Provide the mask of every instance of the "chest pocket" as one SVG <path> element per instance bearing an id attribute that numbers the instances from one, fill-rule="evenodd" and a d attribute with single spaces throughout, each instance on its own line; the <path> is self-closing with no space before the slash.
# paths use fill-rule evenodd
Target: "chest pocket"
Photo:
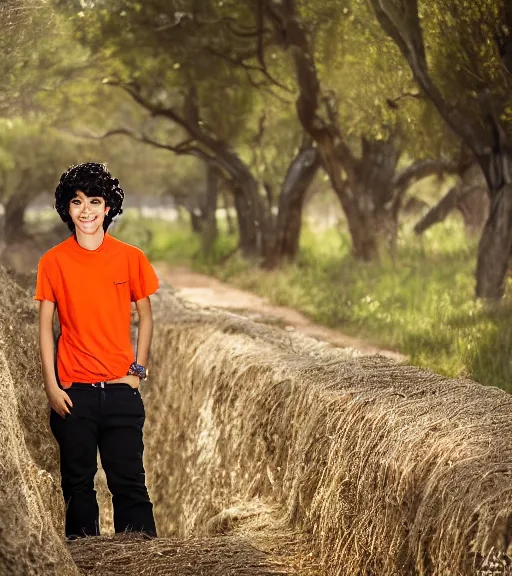
<path id="1" fill-rule="evenodd" d="M 119 279 L 113 281 L 115 290 L 117 295 L 121 298 L 130 300 L 130 285 L 128 279 Z"/>
<path id="2" fill-rule="evenodd" d="M 112 255 L 107 264 L 106 277 L 110 283 L 110 287 L 109 290 L 113 290 L 119 302 L 126 301 L 130 302 L 131 293 L 130 272 L 127 260 L 117 253 Z"/>

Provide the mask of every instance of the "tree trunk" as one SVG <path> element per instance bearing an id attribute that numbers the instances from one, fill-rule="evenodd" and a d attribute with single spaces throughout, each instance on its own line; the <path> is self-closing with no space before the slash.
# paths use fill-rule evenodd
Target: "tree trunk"
<path id="1" fill-rule="evenodd" d="M 473 160 L 461 174 L 462 188 L 462 194 L 458 203 L 457 208 L 463 217 L 467 234 L 470 236 L 481 234 L 489 214 L 489 196 L 487 182 L 479 164 Z"/>
<path id="2" fill-rule="evenodd" d="M 209 163 L 206 167 L 206 191 L 205 206 L 203 212 L 202 247 L 204 255 L 211 255 L 217 234 L 217 223 L 216 216 L 219 181 L 219 168 Z"/>
<path id="3" fill-rule="evenodd" d="M 479 244 L 476 277 L 476 298 L 499 299 L 503 296 L 505 280 L 512 248 L 512 156 L 507 152 L 510 148 L 505 141 L 504 135 L 500 133 L 498 150 L 485 157 L 480 157 L 479 160 L 489 185 L 490 203 L 489 215 Z"/>
<path id="4" fill-rule="evenodd" d="M 270 211 L 260 193 L 258 183 L 248 167 L 239 156 L 224 145 L 217 145 L 214 150 L 216 152 L 215 161 L 231 178 L 231 184 L 238 221 L 240 244 L 242 255 L 248 258 L 265 258 L 272 246 L 268 233 L 271 225 Z"/>
<path id="5" fill-rule="evenodd" d="M 365 260 L 373 260 L 378 259 L 380 251 L 383 245 L 390 249 L 396 245 L 397 223 L 400 204 L 395 196 L 396 191 L 395 186 L 396 170 L 400 154 L 394 143 L 392 138 L 385 140 L 370 140 L 362 138 L 362 155 L 355 172 L 356 180 L 351 186 L 355 193 L 355 201 L 362 225 L 362 230 L 358 232 L 354 251 L 357 255 L 360 249 L 360 259 Z"/>
<path id="6" fill-rule="evenodd" d="M 237 221 L 239 236 L 239 244 L 242 256 L 245 258 L 255 258 L 259 255 L 258 238 L 258 232 L 256 226 L 256 220 L 253 209 L 247 197 L 237 183 L 232 182 L 234 205 L 237 216 Z"/>
<path id="7" fill-rule="evenodd" d="M 203 220 L 203 216 L 199 208 L 193 208 L 189 209 L 190 221 L 193 232 L 197 234 L 201 234 L 203 226 L 202 225 Z"/>
<path id="8" fill-rule="evenodd" d="M 502 297 L 504 292 L 504 282 L 506 275 L 512 247 L 512 183 L 503 187 L 495 197 L 491 208 L 489 217 L 483 231 L 478 250 L 476 295 L 481 298 L 498 299 Z"/>
<path id="9" fill-rule="evenodd" d="M 4 240 L 7 245 L 29 238 L 25 228 L 24 218 L 25 212 L 28 205 L 28 199 L 21 193 L 14 193 L 5 204 L 4 224 Z"/>
<path id="10" fill-rule="evenodd" d="M 463 218 L 466 232 L 469 237 L 476 237 L 481 234 L 489 213 L 489 198 L 486 188 L 476 187 L 470 189 L 461 197 L 457 207 Z"/>
<path id="11" fill-rule="evenodd" d="M 354 202 L 350 207 L 345 209 L 347 220 L 352 241 L 352 248 L 354 257 L 359 260 L 365 262 L 378 261 L 383 250 L 392 252 L 395 250 L 398 225 L 397 213 L 388 207 L 367 206 L 364 210 Z"/>
<path id="12" fill-rule="evenodd" d="M 273 268 L 279 265 L 284 261 L 293 261 L 296 257 L 298 252 L 302 218 L 302 212 L 305 195 L 320 166 L 320 156 L 315 148 L 308 147 L 301 150 L 297 156 L 292 162 L 289 168 L 282 187 L 278 205 L 278 212 L 274 234 L 274 248 L 268 255 L 264 265 L 268 268 Z"/>
<path id="13" fill-rule="evenodd" d="M 335 189 L 346 216 L 352 240 L 354 258 L 367 262 L 377 260 L 383 247 L 393 249 L 396 243 L 400 197 L 404 188 L 397 186 L 396 166 L 398 162 L 399 154 L 392 141 L 372 141 L 362 138 L 362 157 L 354 163 L 353 168 L 348 177 L 348 185 Z M 340 171 L 342 166 L 337 166 L 335 170 Z"/>
<path id="14" fill-rule="evenodd" d="M 228 235 L 235 235 L 235 225 L 230 211 L 231 207 L 228 199 L 228 195 L 226 191 L 224 185 L 221 192 L 223 201 L 223 206 L 225 211 L 227 227 L 228 231 Z"/>

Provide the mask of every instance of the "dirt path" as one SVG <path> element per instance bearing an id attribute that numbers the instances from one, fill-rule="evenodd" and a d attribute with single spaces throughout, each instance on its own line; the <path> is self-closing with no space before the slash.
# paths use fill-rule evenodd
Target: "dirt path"
<path id="1" fill-rule="evenodd" d="M 301 313 L 294 309 L 270 304 L 268 300 L 246 291 L 241 290 L 207 275 L 200 274 L 183 267 L 169 267 L 165 262 L 157 262 L 154 266 L 160 278 L 176 289 L 179 296 L 186 300 L 203 306 L 222 308 L 242 313 L 257 321 L 275 322 L 288 330 L 297 330 L 304 334 L 330 343 L 339 347 L 352 347 L 360 351 L 364 354 L 373 354 L 378 353 L 402 362 L 406 357 L 395 351 L 383 349 L 338 331 L 314 323 Z"/>

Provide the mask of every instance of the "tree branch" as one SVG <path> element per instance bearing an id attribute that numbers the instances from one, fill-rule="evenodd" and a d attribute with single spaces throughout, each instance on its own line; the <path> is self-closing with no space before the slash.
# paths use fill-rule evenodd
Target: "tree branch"
<path id="1" fill-rule="evenodd" d="M 264 72 L 261 66 L 252 65 L 245 62 L 246 59 L 254 57 L 253 53 L 236 57 L 229 56 L 222 52 L 217 50 L 210 46 L 211 47 L 207 47 L 207 51 L 213 55 L 226 61 L 232 65 L 236 67 L 242 68 L 245 70 L 261 72 Z"/>
<path id="2" fill-rule="evenodd" d="M 459 209 L 464 215 L 464 201 L 477 191 L 482 191 L 482 195 L 485 195 L 480 185 L 465 187 L 460 184 L 451 188 L 443 198 L 426 213 L 414 227 L 414 231 L 418 236 L 434 225 L 444 220 L 450 213 L 453 209 Z"/>
<path id="3" fill-rule="evenodd" d="M 247 73 L 247 79 L 251 86 L 259 90 L 262 90 L 266 92 L 271 96 L 283 104 L 291 105 L 293 102 L 284 97 L 277 93 L 272 90 L 268 83 L 260 82 L 256 81 L 252 77 L 248 71 Z M 293 91 L 289 91 L 290 93 Z"/>
<path id="4" fill-rule="evenodd" d="M 224 16 L 215 20 L 202 20 L 194 19 L 195 22 L 201 25 L 207 25 L 226 24 L 230 31 L 235 31 L 231 27 L 236 25 L 239 29 L 233 33 L 237 35 L 245 34 L 255 36 L 257 32 L 255 29 L 250 26 L 245 26 L 236 19 L 228 16 Z"/>
<path id="5" fill-rule="evenodd" d="M 422 33 L 418 13 L 418 0 L 406 0 L 398 4 L 392 0 L 371 0 L 377 18 L 383 29 L 395 42 L 408 62 L 412 72 L 419 85 L 436 107 L 443 118 L 456 134 L 464 139 L 479 158 L 484 152 L 482 145 L 473 129 L 463 115 L 456 109 L 449 106 L 432 80 L 428 71 Z"/>
<path id="6" fill-rule="evenodd" d="M 263 0 L 257 0 L 257 18 L 256 18 L 258 34 L 257 41 L 257 58 L 260 64 L 263 69 L 267 70 L 264 57 L 263 29 L 264 27 L 264 7 Z"/>
<path id="7" fill-rule="evenodd" d="M 390 108 L 395 109 L 399 108 L 397 103 L 402 100 L 408 98 L 420 100 L 422 96 L 420 92 L 408 92 L 406 91 L 394 98 L 386 98 L 386 102 Z"/>
<path id="8" fill-rule="evenodd" d="M 113 80 L 107 80 L 106 84 L 119 87 L 132 97 L 132 99 L 149 112 L 154 117 L 160 116 L 168 119 L 185 129 L 193 138 L 211 148 L 220 145 L 218 141 L 204 132 L 201 128 L 198 122 L 191 122 L 186 119 L 176 112 L 175 108 L 169 107 L 164 107 L 154 104 L 148 99 L 143 96 L 140 91 L 136 88 L 134 83 L 124 83 Z"/>
<path id="9" fill-rule="evenodd" d="M 252 71 L 260 73 L 274 85 L 285 91 L 285 92 L 292 93 L 290 89 L 280 82 L 269 72 L 263 59 L 263 55 L 259 53 L 260 48 L 258 47 L 256 55 L 252 53 L 235 57 L 230 56 L 209 46 L 207 49 L 211 54 L 224 60 L 236 67 L 241 68 L 247 72 Z M 245 60 L 256 57 L 258 60 L 260 66 L 246 63 Z"/>
<path id="10" fill-rule="evenodd" d="M 64 130 L 60 130 L 77 137 L 96 140 L 103 140 L 112 136 L 121 135 L 127 136 L 133 140 L 161 149 L 169 151 L 179 155 L 192 155 L 200 158 L 206 161 L 211 161 L 215 158 L 210 155 L 195 144 L 196 140 L 192 138 L 187 139 L 176 145 L 173 145 L 159 142 L 149 137 L 144 133 L 140 134 L 128 128 L 118 128 L 107 131 L 103 134 L 84 133 L 80 133 Z"/>
<path id="11" fill-rule="evenodd" d="M 182 152 L 185 153 L 191 153 L 209 161 L 214 162 L 233 177 L 248 177 L 250 173 L 247 167 L 236 153 L 222 140 L 214 136 L 207 134 L 201 127 L 199 121 L 189 121 L 181 115 L 177 113 L 175 109 L 171 107 L 164 107 L 154 104 L 148 99 L 144 97 L 134 83 L 127 84 L 112 80 L 108 80 L 108 84 L 119 87 L 126 91 L 137 103 L 150 112 L 152 116 L 160 116 L 168 119 L 180 126 L 190 135 L 191 139 L 196 141 L 209 150 L 212 154 L 209 154 L 199 147 L 189 148 L 190 152 Z"/>
<path id="12" fill-rule="evenodd" d="M 418 235 L 420 235 L 436 223 L 442 222 L 457 205 L 459 192 L 459 186 L 453 186 L 448 192 L 435 206 L 430 209 L 427 213 L 414 227 L 414 232 Z"/>
<path id="13" fill-rule="evenodd" d="M 400 190 L 406 190 L 416 181 L 437 173 L 441 173 L 445 172 L 450 173 L 459 173 L 459 167 L 454 163 L 438 160 L 424 159 L 413 163 L 395 176 L 394 183 L 394 187 Z"/>

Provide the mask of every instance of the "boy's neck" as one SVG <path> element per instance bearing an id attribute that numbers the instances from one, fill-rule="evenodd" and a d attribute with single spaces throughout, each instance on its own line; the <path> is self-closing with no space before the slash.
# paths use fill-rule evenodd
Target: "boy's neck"
<path id="1" fill-rule="evenodd" d="M 105 233 L 102 227 L 100 227 L 95 234 L 91 235 L 89 234 L 85 234 L 75 229 L 74 235 L 76 240 L 81 247 L 87 250 L 95 250 L 102 244 L 104 239 Z"/>

